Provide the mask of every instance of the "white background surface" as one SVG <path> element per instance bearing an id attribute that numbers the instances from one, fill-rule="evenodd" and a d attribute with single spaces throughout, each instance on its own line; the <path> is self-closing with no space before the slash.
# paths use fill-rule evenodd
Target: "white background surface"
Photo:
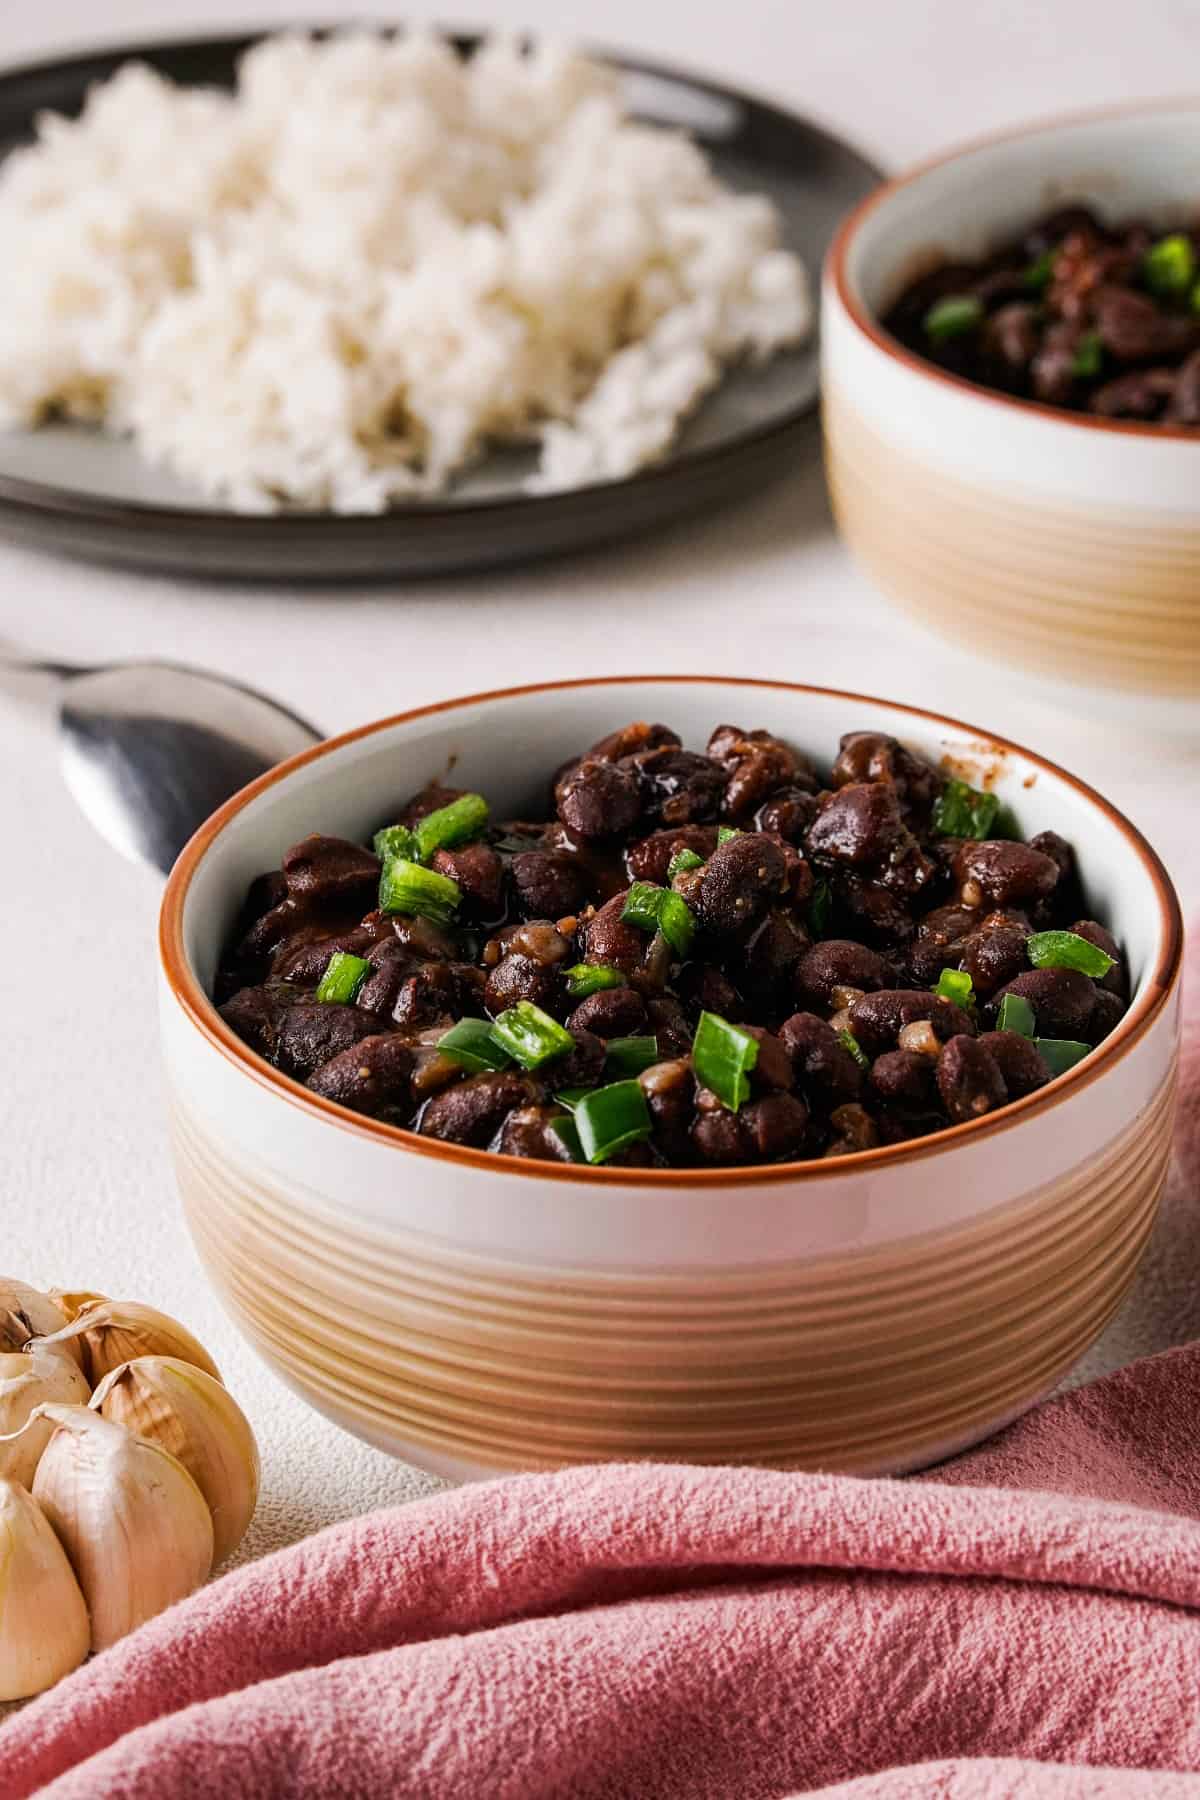
<path id="1" fill-rule="evenodd" d="M 331 731 L 456 692 L 582 672 L 715 671 L 845 685 L 956 713 L 1042 749 L 1108 792 L 1159 845 L 1191 911 L 1200 897 L 1200 839 L 1195 823 L 1196 755 L 1143 734 L 1122 738 L 1102 715 L 1086 723 L 1025 700 L 1019 676 L 962 660 L 911 635 L 852 566 L 831 531 L 815 441 L 782 483 L 743 509 L 640 545 L 508 575 L 386 590 L 263 591 L 186 585 L 60 563 L 0 544 L 0 637 L 50 654 L 86 660 L 163 653 L 253 679 Z M 0 1262 L 21 1277 L 148 1299 L 181 1316 L 209 1345 L 260 1434 L 266 1471 L 263 1504 L 247 1550 L 257 1553 L 331 1522 L 433 1485 L 340 1434 L 292 1399 L 240 1341 L 211 1298 L 178 1217 L 160 1105 L 154 1011 L 155 880 L 115 859 L 80 821 L 58 780 L 45 683 L 8 677 L 0 686 Z M 605 8 L 540 0 L 472 0 L 452 21 L 528 25 L 650 52 L 758 89 L 828 122 L 892 168 L 983 130 L 1072 106 L 1178 91 L 1197 69 L 1200 8 L 1189 0 L 1155 0 L 1132 12 L 1103 0 L 981 6 L 965 0 L 839 0 L 835 6 L 802 0 L 610 0 Z M 171 7 L 162 0 L 0 0 L 0 60 L 8 62 L 106 40 L 294 17 L 284 0 Z M 1088 1366 L 1095 1371 L 1200 1330 L 1178 1277 L 1192 1234 L 1169 1217 L 1134 1297 Z M 336 3 L 300 9 L 336 17 Z"/>

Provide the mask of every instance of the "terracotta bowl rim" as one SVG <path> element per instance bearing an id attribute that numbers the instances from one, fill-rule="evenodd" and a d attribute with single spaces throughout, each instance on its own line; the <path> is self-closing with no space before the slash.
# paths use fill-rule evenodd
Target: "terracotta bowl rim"
<path id="1" fill-rule="evenodd" d="M 872 215 L 902 191 L 947 165 L 977 153 L 1051 131 L 1111 120 L 1200 111 L 1200 97 L 1189 95 L 1087 108 L 1050 116 L 968 140 L 923 161 L 873 190 L 844 220 L 828 252 L 824 269 L 825 284 L 832 288 L 850 321 L 876 348 L 917 377 L 941 385 L 974 402 L 1012 414 L 1045 420 L 1069 429 L 1078 429 L 1133 441 L 1185 443 L 1200 449 L 1200 431 L 1183 427 L 1098 418 L 1000 392 L 944 370 L 906 349 L 886 330 L 854 293 L 847 275 L 847 261 L 855 237 Z"/>
<path id="2" fill-rule="evenodd" d="M 1023 1121 L 1058 1106 L 1089 1083 L 1110 1074 L 1155 1023 L 1179 978 L 1184 929 L 1178 898 L 1161 859 L 1130 821 L 1090 786 L 1052 762 L 1007 739 L 930 710 L 838 689 L 745 677 L 646 674 L 559 680 L 486 691 L 418 707 L 344 732 L 288 759 L 234 795 L 203 824 L 182 851 L 168 879 L 159 916 L 159 962 L 168 990 L 196 1031 L 240 1072 L 270 1092 L 344 1132 L 411 1154 L 426 1156 L 512 1178 L 578 1181 L 629 1188 L 738 1188 L 786 1182 L 828 1182 L 925 1158 L 1018 1128 Z M 739 1167 L 665 1170 L 597 1167 L 519 1159 L 440 1141 L 356 1113 L 313 1093 L 263 1060 L 225 1024 L 193 971 L 184 948 L 183 923 L 188 894 L 199 866 L 242 809 L 310 764 L 365 739 L 427 717 L 485 703 L 513 701 L 534 694 L 642 684 L 727 687 L 834 699 L 865 708 L 884 707 L 925 723 L 972 736 L 1006 754 L 1013 753 L 1076 790 L 1116 826 L 1150 878 L 1159 903 L 1160 945 L 1154 970 L 1128 1012 L 1087 1061 L 993 1115 L 951 1126 L 923 1138 L 832 1158 Z"/>

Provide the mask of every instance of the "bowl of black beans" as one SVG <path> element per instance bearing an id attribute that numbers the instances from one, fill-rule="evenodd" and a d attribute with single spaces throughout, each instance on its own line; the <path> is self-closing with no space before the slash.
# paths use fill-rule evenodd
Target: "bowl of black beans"
<path id="1" fill-rule="evenodd" d="M 1005 659 L 1076 707 L 1195 734 L 1200 683 L 1200 188 L 1192 173 L 1200 146 L 1200 105 L 1176 103 L 1066 119 L 968 147 L 886 185 L 848 220 L 828 259 L 824 296 L 824 400 L 828 473 L 836 513 L 847 539 L 884 589 L 940 634 Z"/>
<path id="2" fill-rule="evenodd" d="M 452 1476 L 633 1454 L 869 1469 L 913 1467 L 975 1439 L 1046 1391 L 1096 1335 L 1124 1292 L 1152 1219 L 1167 1160 L 1177 1032 L 1179 909 L 1159 861 L 1130 825 L 1074 778 L 986 733 L 876 700 L 775 684 L 685 678 L 564 684 L 454 702 L 359 731 L 286 764 L 227 805 L 185 850 L 163 901 L 163 1026 L 178 1174 L 192 1230 L 217 1283 L 256 1342 L 313 1402 L 362 1435 Z"/>

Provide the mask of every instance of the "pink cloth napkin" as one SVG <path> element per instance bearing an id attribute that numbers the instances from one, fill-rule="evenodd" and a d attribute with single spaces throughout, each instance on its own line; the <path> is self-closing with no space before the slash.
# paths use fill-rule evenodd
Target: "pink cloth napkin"
<path id="1" fill-rule="evenodd" d="M 577 1796 L 591 1800 L 773 1800 L 803 1792 L 861 1800 L 933 1795 L 965 1800 L 1121 1800 L 1200 1793 L 1200 1344 L 1169 1351 L 1043 1406 L 987 1445 L 928 1477 L 891 1481 L 670 1466 L 616 1466 L 497 1481 L 341 1525 L 216 1582 L 88 1665 L 0 1731 L 0 1800 L 284 1800 Z M 1177 1182 L 1200 1184 L 1200 1024 L 1190 1026 Z"/>

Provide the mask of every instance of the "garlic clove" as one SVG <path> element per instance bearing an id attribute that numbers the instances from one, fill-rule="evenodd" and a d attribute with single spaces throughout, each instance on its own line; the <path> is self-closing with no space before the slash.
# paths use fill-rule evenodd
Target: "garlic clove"
<path id="1" fill-rule="evenodd" d="M 86 1290 L 66 1290 L 55 1287 L 48 1290 L 49 1297 L 54 1301 L 64 1316 L 67 1323 L 72 1323 L 86 1306 L 107 1301 L 109 1297 L 98 1292 Z"/>
<path id="2" fill-rule="evenodd" d="M 66 1555 L 44 1513 L 22 1485 L 0 1479 L 0 1702 L 25 1699 L 45 1691 L 80 1665 L 88 1655 L 91 1633 L 85 1600 Z"/>
<path id="3" fill-rule="evenodd" d="M 57 1427 L 39 1463 L 32 1493 L 63 1544 L 91 1614 L 92 1649 L 104 1649 L 198 1587 L 211 1571 L 214 1543 L 212 1517 L 200 1488 L 177 1460 L 159 1445 L 136 1437 L 88 1407 L 49 1405 L 42 1411 Z"/>
<path id="4" fill-rule="evenodd" d="M 189 1363 L 171 1357 L 142 1357 L 111 1372 L 97 1388 L 90 1405 L 104 1418 L 164 1447 L 184 1466 L 200 1488 L 213 1514 L 215 1567 L 239 1545 L 254 1515 L 259 1490 L 260 1462 L 254 1434 L 243 1412 L 222 1384 Z"/>
<path id="5" fill-rule="evenodd" d="M 0 1441 L 0 1463 L 0 1478 L 31 1488 L 38 1462 L 56 1427 L 45 1417 L 31 1418 L 36 1409 L 47 1403 L 87 1405 L 91 1389 L 77 1364 L 64 1350 L 34 1343 L 27 1353 L 0 1354 Z"/>
<path id="6" fill-rule="evenodd" d="M 220 1373 L 199 1341 L 178 1321 L 152 1307 L 135 1302 L 101 1300 L 84 1305 L 72 1322 L 40 1340 L 45 1344 L 78 1345 L 84 1371 L 93 1388 L 118 1366 L 145 1356 L 168 1356 L 193 1364 L 219 1381 Z"/>
<path id="7" fill-rule="evenodd" d="M 19 1351 L 28 1340 L 58 1332 L 67 1316 L 51 1296 L 13 1278 L 0 1277 L 0 1352 Z"/>

